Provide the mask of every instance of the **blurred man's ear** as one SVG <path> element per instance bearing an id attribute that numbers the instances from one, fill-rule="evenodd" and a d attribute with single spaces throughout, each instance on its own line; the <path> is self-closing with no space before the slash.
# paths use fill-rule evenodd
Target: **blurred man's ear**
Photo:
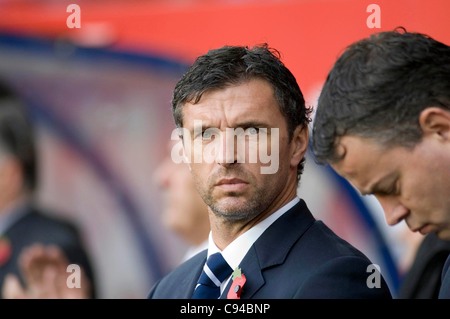
<path id="1" fill-rule="evenodd" d="M 434 134 L 438 137 L 443 139 L 450 140 L 450 111 L 443 109 L 439 107 L 429 107 L 422 111 L 419 117 L 419 124 L 425 137 L 427 135 Z"/>

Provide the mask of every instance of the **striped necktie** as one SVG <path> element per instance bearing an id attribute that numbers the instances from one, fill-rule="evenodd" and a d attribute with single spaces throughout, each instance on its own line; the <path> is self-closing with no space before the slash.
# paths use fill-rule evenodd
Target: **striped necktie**
<path id="1" fill-rule="evenodd" d="M 220 253 L 215 253 L 210 256 L 205 264 L 192 297 L 194 299 L 216 299 L 220 297 L 220 287 L 222 282 L 230 276 L 232 272 L 232 268 L 228 264 Z"/>

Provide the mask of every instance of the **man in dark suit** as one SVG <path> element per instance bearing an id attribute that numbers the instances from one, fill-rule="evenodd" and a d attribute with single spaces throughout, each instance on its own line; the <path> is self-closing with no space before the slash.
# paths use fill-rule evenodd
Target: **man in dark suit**
<path id="1" fill-rule="evenodd" d="M 183 142 L 172 151 L 174 161 L 184 160 L 189 163 L 197 190 L 208 207 L 211 227 L 208 249 L 194 256 L 154 285 L 149 294 L 148 298 L 210 298 L 198 292 L 220 289 L 213 298 L 328 298 L 391 298 L 391 293 L 382 275 L 366 256 L 338 236 L 322 222 L 315 219 L 304 201 L 297 194 L 298 184 L 303 171 L 308 142 L 308 126 L 311 110 L 306 107 L 303 96 L 294 76 L 281 61 L 278 52 L 264 44 L 256 47 L 227 46 L 213 50 L 199 57 L 175 87 L 172 104 L 174 117 Z M 219 252 L 222 257 L 211 262 L 209 257 Z M 214 268 L 219 264 L 222 271 L 218 273 Z"/>
<path id="2" fill-rule="evenodd" d="M 0 85 L 0 289 L 5 289 L 4 283 L 7 277 L 12 286 L 37 284 L 36 280 L 41 279 L 56 265 L 55 260 L 67 261 L 67 264 L 77 264 L 83 272 L 83 278 L 88 278 L 89 283 L 80 283 L 90 285 L 86 296 L 95 297 L 95 283 L 91 263 L 77 227 L 73 223 L 59 218 L 49 212 L 43 212 L 35 203 L 34 192 L 37 187 L 38 178 L 36 153 L 33 127 L 25 105 L 19 96 L 3 81 Z M 64 269 L 59 268 L 58 273 L 63 275 L 58 285 L 66 286 L 66 279 L 72 274 Z M 41 297 L 44 295 L 35 295 L 21 297 Z M 47 245 L 51 251 L 47 259 Z M 56 250 L 58 255 L 52 255 Z"/>
<path id="3" fill-rule="evenodd" d="M 329 73 L 320 95 L 314 121 L 312 143 L 315 156 L 318 162 L 330 165 L 364 195 L 373 194 L 383 207 L 387 223 L 391 225 L 405 222 L 412 231 L 424 234 L 435 233 L 441 240 L 450 240 L 450 169 L 450 46 L 418 32 L 408 32 L 402 28 L 391 31 L 383 31 L 352 43 L 337 60 Z M 450 298 L 450 273 L 444 264 L 442 276 L 443 281 L 438 298 Z M 450 264 L 450 255 L 446 263 Z"/>

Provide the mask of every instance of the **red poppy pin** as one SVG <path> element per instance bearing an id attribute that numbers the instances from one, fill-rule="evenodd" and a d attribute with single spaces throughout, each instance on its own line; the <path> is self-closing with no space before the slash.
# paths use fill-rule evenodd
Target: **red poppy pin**
<path id="1" fill-rule="evenodd" d="M 12 251 L 10 242 L 7 238 L 3 237 L 1 237 L 0 240 L 0 266 L 2 266 L 7 263 L 7 262 L 11 256 Z"/>
<path id="2" fill-rule="evenodd" d="M 241 294 L 243 289 L 243 287 L 246 281 L 246 278 L 239 267 L 237 267 L 234 271 L 232 275 L 232 284 L 228 292 L 227 297 L 229 299 L 240 299 Z"/>

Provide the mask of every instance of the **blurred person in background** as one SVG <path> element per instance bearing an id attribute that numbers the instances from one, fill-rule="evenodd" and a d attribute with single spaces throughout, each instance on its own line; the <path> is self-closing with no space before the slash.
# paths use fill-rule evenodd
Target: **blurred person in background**
<path id="1" fill-rule="evenodd" d="M 202 250 L 207 249 L 208 245 L 208 237 L 210 229 L 208 210 L 206 205 L 196 190 L 189 167 L 186 163 L 175 163 L 171 157 L 171 150 L 177 141 L 172 141 L 169 145 L 169 153 L 161 162 L 155 172 L 155 181 L 163 192 L 163 209 L 161 217 L 163 223 L 166 227 L 184 240 L 189 246 L 181 261 L 183 262 Z"/>
<path id="2" fill-rule="evenodd" d="M 25 103 L 6 81 L 0 81 L 0 286 L 2 293 L 2 297 L 13 298 L 41 298 L 74 297 L 79 293 L 72 290 L 66 295 L 62 289 L 67 288 L 66 281 L 71 273 L 66 271 L 68 264 L 75 264 L 80 266 L 83 274 L 82 288 L 87 290 L 81 294 L 94 299 L 95 295 L 95 280 L 91 262 L 83 243 L 79 228 L 72 222 L 58 217 L 54 214 L 38 205 L 35 197 L 38 184 L 38 161 L 34 129 Z M 46 292 L 46 282 L 60 288 L 51 294 Z"/>

